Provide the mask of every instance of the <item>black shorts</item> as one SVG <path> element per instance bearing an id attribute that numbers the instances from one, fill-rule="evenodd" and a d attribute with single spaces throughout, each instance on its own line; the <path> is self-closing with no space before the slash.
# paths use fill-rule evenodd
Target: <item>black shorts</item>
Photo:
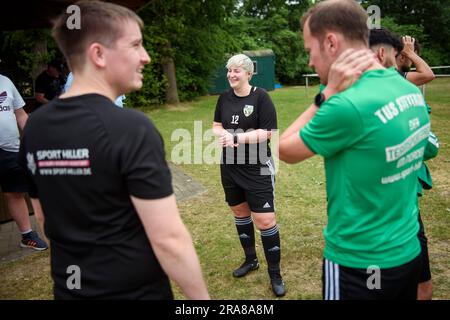
<path id="1" fill-rule="evenodd" d="M 275 212 L 274 201 L 275 175 L 273 161 L 269 161 L 266 166 L 254 165 L 247 165 L 221 164 L 221 179 L 225 194 L 225 199 L 229 206 L 235 206 L 247 201 L 251 211 L 256 213 Z"/>
<path id="2" fill-rule="evenodd" d="M 420 283 L 425 282 L 431 280 L 431 274 L 430 267 L 428 250 L 427 243 L 427 238 L 425 234 L 424 226 L 421 218 L 420 211 L 418 217 L 419 221 L 419 225 L 420 227 L 418 234 L 418 238 L 420 242 L 421 247 L 422 263 L 422 269 L 420 273 L 419 281 Z"/>
<path id="3" fill-rule="evenodd" d="M 21 193 L 28 192 L 28 183 L 25 174 L 24 170 L 19 166 L 18 159 L 18 152 L 9 152 L 4 150 L 0 148 L 0 186 L 2 192 L 10 192 Z"/>
<path id="4" fill-rule="evenodd" d="M 323 260 L 322 282 L 323 286 L 322 294 L 324 300 L 416 300 L 417 296 L 417 289 L 419 281 L 419 275 L 422 265 L 421 254 L 411 261 L 398 267 L 381 269 L 377 270 L 373 268 L 363 269 L 345 267 L 332 262 L 326 259 Z"/>

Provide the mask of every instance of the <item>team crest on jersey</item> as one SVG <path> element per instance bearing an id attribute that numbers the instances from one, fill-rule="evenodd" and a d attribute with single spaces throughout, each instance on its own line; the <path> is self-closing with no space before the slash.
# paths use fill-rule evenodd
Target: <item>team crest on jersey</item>
<path id="1" fill-rule="evenodd" d="M 31 153 L 27 153 L 27 164 L 28 168 L 32 173 L 34 176 L 36 169 L 36 164 L 34 160 L 33 154 Z"/>
<path id="2" fill-rule="evenodd" d="M 244 115 L 247 117 L 248 117 L 252 114 L 254 110 L 254 106 L 252 105 L 245 105 L 244 109 L 243 110 Z"/>

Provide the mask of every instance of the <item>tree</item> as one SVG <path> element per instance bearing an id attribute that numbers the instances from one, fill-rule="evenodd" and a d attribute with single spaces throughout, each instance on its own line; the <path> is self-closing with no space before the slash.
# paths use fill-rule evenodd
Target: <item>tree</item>
<path id="1" fill-rule="evenodd" d="M 275 71 L 278 81 L 287 84 L 296 84 L 303 80 L 301 74 L 308 69 L 307 64 L 307 56 L 303 49 L 303 41 L 300 35 L 300 18 L 303 13 L 310 5 L 309 1 L 260 0 L 249 0 L 242 2 L 242 5 L 236 13 L 231 24 L 232 33 L 236 35 L 240 44 L 241 50 L 252 50 L 265 48 L 272 49 L 276 56 L 276 60 Z"/>
<path id="2" fill-rule="evenodd" d="M 373 0 L 371 1 L 366 1 L 365 4 L 374 4 L 379 6 L 381 10 L 383 18 L 389 17 L 393 19 L 395 23 L 401 26 L 406 25 L 415 26 L 423 32 L 419 37 L 424 48 L 426 58 L 430 60 L 439 60 L 433 63 L 450 63 L 450 43 L 448 40 L 450 37 L 450 1 L 446 0 L 429 0 L 425 1 L 417 0 Z"/>
<path id="3" fill-rule="evenodd" d="M 222 59 L 224 54 L 226 37 L 220 30 L 228 14 L 233 11 L 235 0 L 217 1 L 153 0 L 139 13 L 148 27 L 145 31 L 149 37 L 153 37 L 152 44 L 160 59 L 153 62 L 160 64 L 165 77 L 166 89 L 165 99 L 169 103 L 178 103 L 180 91 L 183 99 L 193 95 L 186 92 L 192 90 L 194 94 L 205 93 L 209 77 L 218 60 Z"/>
<path id="4" fill-rule="evenodd" d="M 55 42 L 51 37 L 49 30 L 41 29 L 36 30 L 32 29 L 28 30 L 22 30 L 3 32 L 0 35 L 0 45 L 2 61 L 2 69 L 9 69 L 11 72 L 6 72 L 13 80 L 23 95 L 30 96 L 34 94 L 33 89 L 33 82 L 36 78 L 45 68 L 47 62 L 54 58 L 62 58 Z"/>

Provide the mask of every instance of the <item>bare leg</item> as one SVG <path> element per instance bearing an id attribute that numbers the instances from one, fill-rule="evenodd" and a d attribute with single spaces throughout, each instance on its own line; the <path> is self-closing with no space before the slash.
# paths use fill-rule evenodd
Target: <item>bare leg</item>
<path id="1" fill-rule="evenodd" d="M 231 209 L 235 217 L 242 218 L 249 217 L 251 214 L 251 212 L 247 202 L 244 202 L 235 206 L 230 206 Z"/>
<path id="2" fill-rule="evenodd" d="M 255 224 L 258 229 L 261 230 L 265 230 L 271 228 L 276 225 L 276 221 L 275 214 L 274 212 L 260 213 L 256 213 L 252 212 L 252 216 Z"/>
<path id="3" fill-rule="evenodd" d="M 432 284 L 432 280 L 430 278 L 430 280 L 423 282 L 419 283 L 418 288 L 417 300 L 432 300 L 432 288 L 433 288 Z"/>
<path id="4" fill-rule="evenodd" d="M 19 228 L 20 232 L 23 232 L 31 229 L 31 225 L 30 221 L 28 208 L 23 194 L 19 193 L 4 193 L 5 197 L 9 210 L 10 214 L 15 221 Z"/>

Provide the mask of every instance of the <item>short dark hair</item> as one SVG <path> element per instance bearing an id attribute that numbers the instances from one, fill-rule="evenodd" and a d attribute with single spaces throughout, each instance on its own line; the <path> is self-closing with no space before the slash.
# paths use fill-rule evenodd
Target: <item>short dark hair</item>
<path id="1" fill-rule="evenodd" d="M 403 50 L 403 44 L 400 38 L 396 35 L 385 28 L 381 28 L 379 29 L 372 29 L 370 30 L 369 41 L 369 46 L 371 47 L 382 44 L 391 46 L 392 47 L 397 50 L 398 54 L 399 53 Z"/>
<path id="2" fill-rule="evenodd" d="M 125 7 L 108 2 L 92 1 L 83 0 L 74 4 L 80 8 L 80 19 L 81 25 L 79 29 L 68 29 L 67 22 L 71 14 L 64 11 L 55 21 L 52 31 L 52 35 L 56 41 L 60 49 L 66 58 L 71 69 L 83 63 L 83 53 L 87 46 L 94 42 L 98 42 L 107 47 L 113 47 L 123 31 L 120 22 L 131 20 L 137 22 L 141 29 L 143 28 L 143 22 L 136 13 Z"/>
<path id="3" fill-rule="evenodd" d="M 302 29 L 308 20 L 311 33 L 311 35 L 317 38 L 322 39 L 327 31 L 336 31 L 342 34 L 347 40 L 362 42 L 366 45 L 368 45 L 369 30 L 367 24 L 368 16 L 366 12 L 358 3 L 353 0 L 326 0 L 318 3 L 308 10 L 303 16 L 301 20 Z"/>

